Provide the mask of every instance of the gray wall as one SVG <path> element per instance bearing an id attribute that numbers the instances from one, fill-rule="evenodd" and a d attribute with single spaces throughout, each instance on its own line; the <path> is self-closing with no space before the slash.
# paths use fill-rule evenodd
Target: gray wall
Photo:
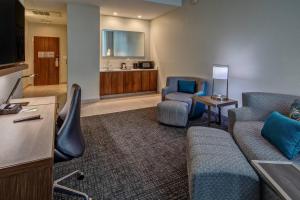
<path id="1" fill-rule="evenodd" d="M 198 5 L 191 5 L 190 1 L 185 1 L 184 6 L 168 14 L 153 20 L 151 24 L 151 55 L 156 61 L 160 69 L 160 82 L 163 87 L 167 75 L 183 75 L 198 76 L 211 79 L 212 73 L 212 64 L 230 64 L 230 84 L 229 95 L 233 98 L 241 99 L 241 93 L 248 91 L 264 91 L 282 93 L 295 94 L 300 95 L 300 2 L 299 0 L 199 0 Z"/>
<path id="2" fill-rule="evenodd" d="M 99 7 L 95 6 L 86 5 L 80 4 L 74 4 L 70 3 L 67 5 L 68 17 L 67 33 L 68 43 L 68 85 L 70 88 L 73 83 L 78 83 L 82 88 L 82 100 L 95 99 L 99 99 L 99 64 L 100 50 L 99 52 L 100 44 L 99 38 L 100 36 L 100 11 Z"/>

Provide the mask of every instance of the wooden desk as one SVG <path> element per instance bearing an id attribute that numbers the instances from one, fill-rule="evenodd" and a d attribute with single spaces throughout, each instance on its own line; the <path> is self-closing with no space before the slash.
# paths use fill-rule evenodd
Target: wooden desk
<path id="1" fill-rule="evenodd" d="M 231 105 L 235 105 L 236 109 L 238 106 L 238 101 L 236 100 L 230 99 L 226 101 L 218 101 L 211 98 L 211 96 L 198 96 L 194 97 L 194 99 L 195 101 L 200 102 L 206 105 L 207 105 L 208 109 L 208 126 L 210 126 L 211 122 L 211 107 L 217 107 L 218 109 L 218 124 L 221 124 L 221 111 L 222 107 L 228 106 Z"/>
<path id="2" fill-rule="evenodd" d="M 53 172 L 52 172 L 54 152 L 55 123 L 56 115 L 56 97 L 43 97 L 41 98 L 33 98 L 13 100 L 12 102 L 22 102 L 26 101 L 30 102 L 29 106 L 23 107 L 22 111 L 15 115 L 8 115 L 0 116 L 0 200 L 48 200 L 52 199 Z M 23 117 L 35 115 L 40 114 L 43 119 L 13 124 L 13 120 Z M 29 110 L 27 112 L 23 110 Z"/>
<path id="3" fill-rule="evenodd" d="M 28 106 L 44 105 L 55 104 L 57 103 L 56 98 L 55 96 L 50 96 L 46 97 L 30 98 L 15 99 L 11 99 L 10 102 L 10 103 L 14 103 L 29 102 Z"/>

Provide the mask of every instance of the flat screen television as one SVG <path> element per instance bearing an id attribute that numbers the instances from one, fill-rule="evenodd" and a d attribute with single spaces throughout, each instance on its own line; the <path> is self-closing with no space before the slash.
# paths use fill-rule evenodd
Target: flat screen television
<path id="1" fill-rule="evenodd" d="M 1 0 L 0 3 L 0 67 L 6 65 L 19 63 L 25 61 L 25 47 L 24 43 L 25 21 L 25 10 L 22 4 L 17 0 Z"/>

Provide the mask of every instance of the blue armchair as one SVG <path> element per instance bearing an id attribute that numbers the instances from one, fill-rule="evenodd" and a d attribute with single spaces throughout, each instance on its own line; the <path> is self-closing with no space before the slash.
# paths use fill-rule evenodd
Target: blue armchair
<path id="1" fill-rule="evenodd" d="M 189 118 L 195 118 L 202 117 L 203 114 L 205 110 L 205 105 L 201 103 L 197 102 L 195 102 L 193 97 L 196 96 L 206 96 L 207 94 L 207 81 L 204 80 L 200 78 L 192 77 L 168 77 L 167 80 L 166 87 L 162 89 L 162 101 L 168 100 L 179 101 L 187 103 L 189 108 Z M 196 83 L 196 90 L 194 94 L 178 92 L 178 81 L 180 80 L 184 80 L 195 81 Z"/>

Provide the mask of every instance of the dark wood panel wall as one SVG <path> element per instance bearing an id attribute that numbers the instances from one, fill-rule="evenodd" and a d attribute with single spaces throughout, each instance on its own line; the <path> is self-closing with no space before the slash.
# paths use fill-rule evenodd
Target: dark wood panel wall
<path id="1" fill-rule="evenodd" d="M 146 92 L 157 91 L 157 81 L 158 71 L 156 70 L 148 70 L 146 71 L 136 71 L 114 72 L 100 72 L 100 96 L 131 93 Z"/>

